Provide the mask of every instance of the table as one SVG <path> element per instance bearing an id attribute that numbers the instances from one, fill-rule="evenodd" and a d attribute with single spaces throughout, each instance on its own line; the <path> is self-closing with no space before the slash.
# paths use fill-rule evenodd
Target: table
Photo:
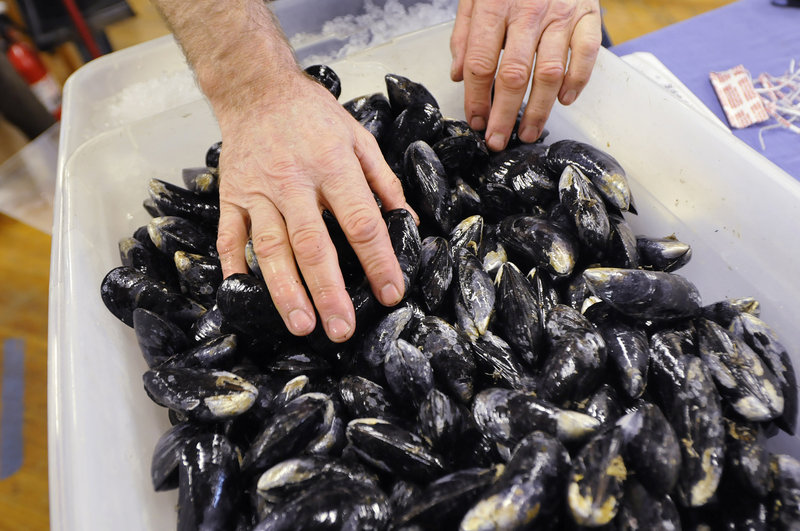
<path id="1" fill-rule="evenodd" d="M 793 58 L 800 65 L 800 8 L 774 6 L 767 0 L 740 0 L 740 1 L 681 22 L 611 48 L 619 56 L 640 51 L 652 52 L 712 111 L 727 124 L 723 111 L 709 80 L 709 72 L 727 70 L 741 63 L 755 77 L 764 72 L 779 76 L 787 71 Z M 759 131 L 764 124 L 775 123 L 771 120 L 762 124 L 756 124 L 744 129 L 732 129 L 735 135 L 795 178 L 800 180 L 800 136 L 780 127 L 763 132 L 764 150 L 760 146 Z"/>

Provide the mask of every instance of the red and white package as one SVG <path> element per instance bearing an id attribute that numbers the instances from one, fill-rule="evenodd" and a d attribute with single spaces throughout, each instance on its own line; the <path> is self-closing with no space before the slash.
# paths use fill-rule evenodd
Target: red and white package
<path id="1" fill-rule="evenodd" d="M 769 120 L 769 116 L 762 100 L 756 91 L 749 73 L 743 66 L 739 65 L 729 70 L 721 72 L 711 72 L 709 77 L 731 127 L 736 128 L 742 128 Z"/>

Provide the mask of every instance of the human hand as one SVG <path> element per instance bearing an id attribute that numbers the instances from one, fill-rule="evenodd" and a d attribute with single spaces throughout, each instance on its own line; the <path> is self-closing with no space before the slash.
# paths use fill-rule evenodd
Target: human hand
<path id="1" fill-rule="evenodd" d="M 521 121 L 518 136 L 523 142 L 534 142 L 540 135 L 556 98 L 566 106 L 574 101 L 588 82 L 601 42 L 601 18 L 598 0 L 460 0 L 450 44 L 453 60 L 450 77 L 455 81 L 465 81 L 465 115 L 473 130 L 485 130 L 488 147 L 495 151 L 502 150 L 508 142 L 525 95 L 532 70 L 533 82 L 530 96 Z M 494 100 L 490 96 L 494 81 Z M 501 61 L 500 50 L 504 49 Z"/>
<path id="2" fill-rule="evenodd" d="M 226 106 L 216 111 L 223 139 L 220 161 L 220 215 L 217 245 L 224 276 L 247 271 L 244 251 L 248 238 L 252 238 L 261 271 L 276 307 L 290 331 L 297 335 L 306 335 L 315 328 L 315 305 L 329 339 L 338 342 L 348 339 L 355 329 L 355 314 L 340 271 L 336 252 L 321 215 L 323 208 L 331 211 L 336 217 L 361 263 L 375 295 L 384 305 L 394 305 L 402 299 L 404 287 L 402 274 L 392 248 L 386 227 L 372 192 L 380 198 L 386 210 L 401 208 L 411 210 L 405 200 L 400 182 L 385 162 L 375 138 L 358 124 L 327 90 L 298 69 L 288 72 L 278 80 L 252 86 L 245 106 Z M 313 306 L 301 281 L 301 274 L 313 300 Z"/>

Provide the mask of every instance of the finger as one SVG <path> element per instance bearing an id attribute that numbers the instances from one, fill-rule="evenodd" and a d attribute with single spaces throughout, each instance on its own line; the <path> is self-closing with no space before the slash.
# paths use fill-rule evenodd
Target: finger
<path id="1" fill-rule="evenodd" d="M 465 100 L 465 115 L 472 128 L 476 130 L 485 130 L 491 106 L 491 89 L 505 33 L 505 9 L 501 2 L 484 2 L 474 6 L 463 65 Z"/>
<path id="2" fill-rule="evenodd" d="M 298 266 L 305 281 L 328 337 L 335 342 L 345 341 L 352 335 L 355 325 L 354 309 L 346 290 L 338 263 L 337 254 L 328 234 L 315 196 L 307 191 L 289 191 L 281 193 L 281 200 L 275 204 L 284 215 L 289 240 Z"/>
<path id="3" fill-rule="evenodd" d="M 262 200 L 254 201 L 251 210 L 253 247 L 263 276 L 275 305 L 290 332 L 296 335 L 307 335 L 313 331 L 315 324 L 314 310 L 299 276 L 283 218 L 272 202 L 264 196 Z"/>
<path id="4" fill-rule="evenodd" d="M 371 190 L 379 197 L 385 211 L 396 209 L 407 209 L 419 224 L 418 216 L 407 202 L 405 198 L 401 182 L 385 161 L 382 155 L 375 137 L 358 129 L 355 135 L 354 151 L 360 163 L 364 175 Z"/>
<path id="5" fill-rule="evenodd" d="M 450 42 L 450 47 L 452 58 L 451 70 L 450 75 L 453 81 L 463 81 L 463 70 L 464 54 L 466 47 L 469 31 L 473 6 L 473 0 L 461 0 L 458 5 L 456 16 Z"/>
<path id="6" fill-rule="evenodd" d="M 602 39 L 600 12 L 593 11 L 583 16 L 575 26 L 570 44 L 571 52 L 568 68 L 559 96 L 559 101 L 566 106 L 573 103 L 588 82 L 600 48 Z"/>
<path id="7" fill-rule="evenodd" d="M 533 61 L 534 52 L 539 35 L 538 22 L 532 18 L 517 18 L 509 25 L 503 54 L 495 81 L 494 97 L 486 133 L 487 146 L 495 152 L 504 149 L 510 137 L 528 87 Z"/>
<path id="8" fill-rule="evenodd" d="M 570 35 L 570 28 L 565 20 L 556 20 L 548 25 L 543 31 L 537 49 L 530 97 L 521 122 L 519 132 L 519 138 L 524 142 L 533 142 L 538 138 L 542 131 L 563 82 L 567 58 Z"/>
<path id="9" fill-rule="evenodd" d="M 221 201 L 216 245 L 222 269 L 223 278 L 238 273 L 248 273 L 249 269 L 245 259 L 245 249 L 248 239 L 248 227 L 249 219 L 245 210 L 227 201 Z"/>
<path id="10" fill-rule="evenodd" d="M 375 295 L 382 304 L 389 306 L 395 305 L 402 299 L 404 291 L 404 282 L 401 270 L 393 250 L 386 225 L 368 188 L 359 179 L 352 179 L 361 172 L 356 159 L 352 159 L 354 164 L 341 167 L 342 174 L 329 176 L 323 183 L 325 199 L 336 217 L 350 244 L 358 257 Z"/>

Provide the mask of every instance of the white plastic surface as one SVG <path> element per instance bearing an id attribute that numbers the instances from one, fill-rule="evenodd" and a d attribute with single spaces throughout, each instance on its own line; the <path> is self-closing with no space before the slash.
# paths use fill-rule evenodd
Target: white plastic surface
<path id="1" fill-rule="evenodd" d="M 207 106 L 201 100 L 104 133 L 81 145 L 64 163 L 59 179 L 52 259 L 49 346 L 49 458 L 51 523 L 53 529 L 81 530 L 98 529 L 162 530 L 175 528 L 177 493 L 154 493 L 149 476 L 151 451 L 168 424 L 165 410 L 152 403 L 143 392 L 141 376 L 146 369 L 132 330 L 115 319 L 103 306 L 98 292 L 103 275 L 120 263 L 116 243 L 149 219 L 141 205 L 147 180 L 155 176 L 180 184 L 180 168 L 201 164 L 207 147 L 219 137 L 218 129 Z M 565 137 L 588 141 L 612 153 L 627 168 L 640 215 L 628 217 L 636 232 L 659 236 L 674 234 L 693 246 L 693 261 L 680 273 L 696 283 L 706 303 L 733 296 L 755 296 L 762 302 L 762 317 L 781 334 L 799 368 L 800 334 L 796 319 L 800 288 L 796 275 L 800 249 L 795 242 L 800 230 L 800 184 L 737 139 L 700 116 L 604 49 L 588 87 L 573 107 L 555 109 L 548 125 L 551 141 Z M 342 102 L 354 96 L 384 90 L 383 75 L 390 71 L 425 83 L 442 105 L 445 115 L 462 118 L 462 86 L 449 81 L 449 24 L 413 34 L 331 65 L 343 80 Z M 784 436 L 772 441 L 773 448 L 800 456 L 800 440 Z"/>

